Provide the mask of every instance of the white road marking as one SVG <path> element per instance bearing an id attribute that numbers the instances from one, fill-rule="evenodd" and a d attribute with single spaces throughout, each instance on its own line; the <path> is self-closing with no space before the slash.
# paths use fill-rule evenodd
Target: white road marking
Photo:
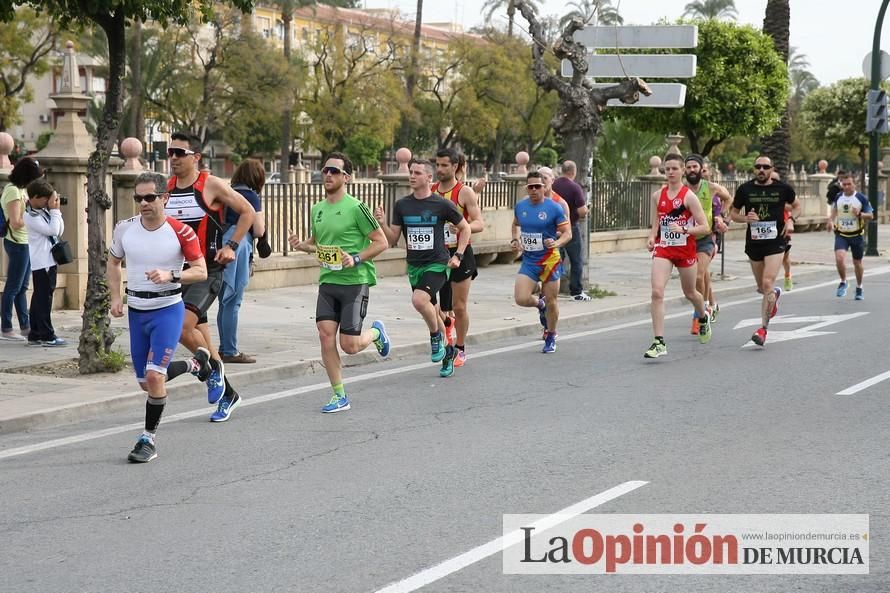
<path id="1" fill-rule="evenodd" d="M 0 451 L 0 461 L 19 456 L 132 431 L 140 430 L 144 425 L 140 422 L 116 426 Z M 329 389 L 329 384 L 324 382 L 250 398 L 242 402 L 241 407 L 251 406 L 316 391 Z M 560 342 L 651 324 L 650 319 L 641 319 L 636 321 L 623 323 L 592 330 L 588 330 L 559 336 Z M 349 382 L 354 383 L 429 368 L 430 362 L 423 362 L 349 377 Z M 540 346 L 540 339 L 488 350 L 472 354 L 474 359 Z M 192 418 L 207 415 L 209 410 L 204 408 L 163 417 L 164 425 Z M 721 304 L 721 309 L 762 300 L 760 294 L 750 297 Z M 837 281 L 833 280 L 814 285 L 795 289 L 794 293 L 809 291 L 835 285 Z M 890 265 L 865 272 L 866 276 L 878 275 L 890 272 Z M 664 316 L 666 320 L 688 317 L 689 312 L 681 312 Z"/>
<path id="2" fill-rule="evenodd" d="M 859 312 L 851 314 L 797 317 L 793 315 L 777 316 L 770 321 L 769 342 L 772 343 L 835 334 L 833 331 L 815 331 L 825 327 L 860 317 L 868 314 L 868 312 Z M 811 325 L 795 329 L 791 331 L 773 330 L 773 324 L 793 324 L 795 323 L 811 323 Z M 760 326 L 762 322 L 761 318 L 752 318 L 739 321 L 733 329 L 738 329 L 747 327 Z M 741 347 L 748 348 L 757 346 L 752 342 L 748 342 Z"/>
<path id="3" fill-rule="evenodd" d="M 518 529 L 506 535 L 497 538 L 400 581 L 396 582 L 376 591 L 375 593 L 410 593 L 504 550 L 523 541 L 523 533 Z M 542 531 L 551 528 L 585 512 L 641 487 L 649 483 L 644 481 L 629 481 L 581 501 L 545 517 L 530 526 Z"/>
<path id="4" fill-rule="evenodd" d="M 854 385 L 837 393 L 836 395 L 852 395 L 867 388 L 877 384 L 890 378 L 890 371 L 888 371 Z"/>

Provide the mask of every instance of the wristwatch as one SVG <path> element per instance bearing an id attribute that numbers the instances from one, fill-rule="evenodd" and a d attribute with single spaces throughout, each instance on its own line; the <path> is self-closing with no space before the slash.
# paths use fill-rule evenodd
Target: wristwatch
<path id="1" fill-rule="evenodd" d="M 455 252 L 453 255 L 458 258 L 459 261 L 463 261 L 464 253 L 459 252 Z"/>
<path id="2" fill-rule="evenodd" d="M 361 262 L 362 261 L 360 256 L 361 255 L 357 253 L 352 255 L 352 261 L 354 266 L 358 266 Z"/>
<path id="3" fill-rule="evenodd" d="M 237 251 L 239 247 L 239 242 L 232 240 L 227 240 L 226 245 L 234 251 Z"/>
<path id="4" fill-rule="evenodd" d="M 181 271 L 179 270 L 171 270 L 172 281 L 177 283 L 181 282 Z"/>

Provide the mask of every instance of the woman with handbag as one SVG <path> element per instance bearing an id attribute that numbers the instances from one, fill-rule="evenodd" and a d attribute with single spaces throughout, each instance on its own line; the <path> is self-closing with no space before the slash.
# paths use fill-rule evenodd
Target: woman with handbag
<path id="1" fill-rule="evenodd" d="M 56 336 L 51 320 L 54 290 L 56 286 L 58 265 L 53 252 L 54 245 L 62 245 L 58 239 L 64 231 L 64 224 L 60 210 L 60 202 L 59 197 L 50 183 L 41 178 L 31 182 L 27 187 L 29 202 L 24 218 L 25 224 L 28 230 L 28 243 L 33 286 L 30 309 L 31 330 L 27 337 L 29 345 L 51 347 L 64 346 L 68 342 Z"/>
<path id="2" fill-rule="evenodd" d="M 224 364 L 239 363 L 256 363 L 256 358 L 239 350 L 237 341 L 238 319 L 244 292 L 248 284 L 250 275 L 250 258 L 252 254 L 254 238 L 264 236 L 266 229 L 259 195 L 265 184 L 265 173 L 262 163 L 255 159 L 245 159 L 236 169 L 231 179 L 232 188 L 250 202 L 256 212 L 254 222 L 249 233 L 241 242 L 235 254 L 235 260 L 227 264 L 223 273 L 223 284 L 219 294 L 219 305 L 217 315 L 217 323 L 220 341 L 219 353 Z M 237 218 L 237 212 L 228 209 L 226 222 L 229 226 L 222 240 L 227 242 L 233 235 Z"/>
<path id="3" fill-rule="evenodd" d="M 5 227 L 3 231 L 3 246 L 7 256 L 8 265 L 5 283 L 0 301 L 0 339 L 11 341 L 25 341 L 25 336 L 31 331 L 27 306 L 28 272 L 30 268 L 27 230 L 24 221 L 26 206 L 26 196 L 25 189 L 30 182 L 42 176 L 38 161 L 25 156 L 17 161 L 9 176 L 10 183 L 4 188 L 0 199 Z M 13 308 L 17 315 L 21 336 L 13 331 L 12 318 Z"/>

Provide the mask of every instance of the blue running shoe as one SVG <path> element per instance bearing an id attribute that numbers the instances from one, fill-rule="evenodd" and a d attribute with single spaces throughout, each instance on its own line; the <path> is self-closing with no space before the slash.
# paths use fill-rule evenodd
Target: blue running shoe
<path id="1" fill-rule="evenodd" d="M 235 408 L 237 408 L 241 400 L 240 396 L 233 389 L 232 396 L 224 396 L 219 400 L 218 409 L 210 417 L 210 421 L 215 422 L 224 422 L 228 420 Z"/>
<path id="2" fill-rule="evenodd" d="M 380 356 L 385 357 L 390 353 L 391 342 L 386 332 L 383 322 L 379 320 L 377 320 L 372 323 L 372 328 L 379 330 L 379 336 L 377 340 L 374 340 L 374 344 L 377 349 Z"/>
<path id="3" fill-rule="evenodd" d="M 347 397 L 346 394 L 334 394 L 329 403 L 322 408 L 322 413 L 333 413 L 350 410 L 351 406 Z"/>
<path id="4" fill-rule="evenodd" d="M 864 295 L 863 288 L 858 286 L 855 290 L 855 300 L 859 301 L 864 300 Z"/>
<path id="5" fill-rule="evenodd" d="M 840 298 L 845 296 L 847 292 L 847 283 L 845 282 L 840 282 L 837 288 L 836 295 L 836 296 Z"/>
<path id="6" fill-rule="evenodd" d="M 449 345 L 446 348 L 446 354 L 442 361 L 442 365 L 440 371 L 439 370 L 440 377 L 450 377 L 454 372 L 455 347 Z"/>
<path id="7" fill-rule="evenodd" d="M 555 332 L 548 332 L 545 338 L 544 347 L 543 345 L 542 353 L 552 353 L 556 352 L 556 336 Z"/>
<path id="8" fill-rule="evenodd" d="M 432 362 L 440 362 L 445 356 L 447 351 L 444 342 L 443 335 L 438 332 L 435 336 L 431 336 L 430 340 L 431 346 L 431 358 Z"/>
<path id="9" fill-rule="evenodd" d="M 213 404 L 219 402 L 225 390 L 225 383 L 224 379 L 225 375 L 224 364 L 219 360 L 211 359 L 210 364 L 212 369 L 206 381 L 208 398 L 208 403 Z"/>
<path id="10" fill-rule="evenodd" d="M 539 315 L 539 320 L 542 326 L 545 330 L 547 329 L 546 306 L 545 297 L 541 296 L 538 303 Z"/>

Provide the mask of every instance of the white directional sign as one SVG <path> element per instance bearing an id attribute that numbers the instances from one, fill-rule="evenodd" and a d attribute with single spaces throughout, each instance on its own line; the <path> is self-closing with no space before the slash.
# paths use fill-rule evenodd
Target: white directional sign
<path id="1" fill-rule="evenodd" d="M 588 68 L 588 73 L 595 77 L 612 78 L 623 78 L 627 76 L 634 76 L 644 78 L 685 78 L 694 77 L 696 73 L 697 56 L 689 54 L 666 54 L 644 55 L 591 54 L 587 56 Z M 569 60 L 562 60 L 562 75 L 566 77 L 572 77 L 573 69 Z"/>
<path id="2" fill-rule="evenodd" d="M 640 48 L 644 49 L 665 48 L 693 48 L 697 46 L 697 25 L 654 25 L 652 26 L 588 26 L 574 33 L 574 40 L 589 48 Z"/>
<path id="3" fill-rule="evenodd" d="M 881 80 L 886 80 L 890 75 L 890 54 L 882 50 L 880 53 L 881 57 Z M 870 80 L 872 75 L 871 68 L 872 70 L 872 52 L 868 52 L 863 61 L 863 71 L 865 78 Z"/>
<path id="4" fill-rule="evenodd" d="M 653 26 L 588 26 L 574 34 L 575 40 L 593 51 L 587 56 L 588 68 L 586 75 L 591 79 L 640 77 L 644 79 L 661 78 L 690 78 L 696 75 L 697 57 L 691 54 L 622 54 L 621 49 L 696 48 L 698 40 L 698 30 L 696 25 L 657 25 Z M 636 103 L 626 104 L 616 99 L 608 102 L 608 106 L 681 108 L 685 105 L 686 86 L 681 84 L 662 84 L 654 83 L 649 85 L 653 90 L 653 95 L 649 97 L 642 96 Z M 573 70 L 570 62 L 563 60 L 560 71 L 564 77 L 572 77 Z M 597 54 L 596 49 L 618 49 L 617 53 Z M 615 86 L 604 83 L 597 86 Z"/>
<path id="5" fill-rule="evenodd" d="M 667 108 L 675 108 L 685 104 L 686 89 L 686 85 L 677 83 L 653 83 L 648 85 L 652 91 L 652 95 L 648 96 L 640 95 L 639 102 L 633 105 L 640 107 Z M 616 99 L 611 99 L 606 103 L 610 107 L 614 107 L 629 106 Z M 594 83 L 592 86 L 596 88 L 602 88 L 614 86 L 614 83 Z"/>
<path id="6" fill-rule="evenodd" d="M 768 333 L 767 344 L 791 340 L 835 334 L 833 331 L 816 331 L 825 327 L 844 322 L 868 314 L 868 311 L 842 315 L 807 316 L 784 315 L 773 318 L 770 322 L 770 328 Z M 740 321 L 733 329 L 739 329 L 749 327 L 759 327 L 763 324 L 760 317 Z M 789 331 L 773 330 L 773 326 L 779 324 L 800 324 L 805 323 L 810 325 Z M 748 342 L 743 347 L 754 347 L 753 342 Z"/>

